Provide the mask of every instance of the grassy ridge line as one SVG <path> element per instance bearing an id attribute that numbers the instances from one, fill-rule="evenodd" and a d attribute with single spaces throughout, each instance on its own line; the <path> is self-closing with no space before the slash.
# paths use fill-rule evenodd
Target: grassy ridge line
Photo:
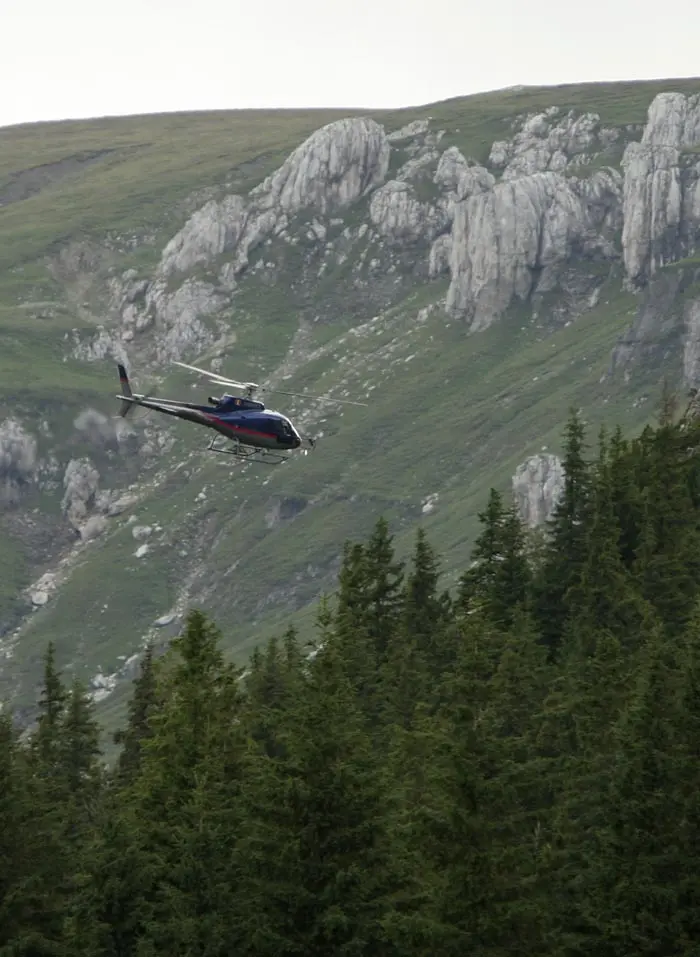
<path id="1" fill-rule="evenodd" d="M 0 191 L 25 169 L 106 151 L 91 164 L 79 164 L 31 197 L 0 208 L 0 335 L 9 347 L 0 353 L 0 401 L 20 405 L 31 414 L 59 414 L 72 423 L 73 409 L 88 403 L 107 412 L 113 390 L 112 367 L 62 362 L 64 331 L 84 324 L 69 311 L 56 311 L 51 319 L 37 317 L 42 305 L 62 294 L 37 260 L 56 249 L 67 239 L 142 231 L 154 235 L 153 258 L 185 219 L 189 208 L 183 201 L 204 185 L 244 192 L 282 162 L 293 148 L 322 124 L 355 111 L 335 111 L 259 111 L 176 114 L 33 125 L 0 129 Z M 326 443 L 336 465 L 314 464 L 313 483 L 327 482 L 342 494 L 359 494 L 360 507 L 349 508 L 340 500 L 326 504 L 328 522 L 310 512 L 294 522 L 297 544 L 285 529 L 267 537 L 259 534 L 266 499 L 261 493 L 252 504 L 249 519 L 235 529 L 231 539 L 250 542 L 249 590 L 255 599 L 255 567 L 267 573 L 270 560 L 282 569 L 293 566 L 303 544 L 315 545 L 321 525 L 335 541 L 370 523 L 383 501 L 390 516 L 399 481 L 407 481 L 400 495 L 416 499 L 422 489 L 442 491 L 440 508 L 424 521 L 447 543 L 449 556 L 466 555 L 484 483 L 507 481 L 511 465 L 520 460 L 524 434 L 540 434 L 552 417 L 554 441 L 569 393 L 587 404 L 600 371 L 577 368 L 569 378 L 562 370 L 550 400 L 544 383 L 527 387 L 515 412 L 506 416 L 491 442 L 483 438 L 491 418 L 489 377 L 497 368 L 505 326 L 486 340 L 494 356 L 476 351 L 461 356 L 470 377 L 458 401 L 471 409 L 464 442 L 484 449 L 483 454 L 459 459 L 449 447 L 442 450 L 429 470 L 430 457 L 414 468 L 414 452 L 400 443 L 380 461 L 380 449 L 367 456 L 366 431 L 342 428 Z M 416 118 L 433 117 L 433 128 L 447 128 L 441 147 L 455 143 L 468 154 L 484 160 L 493 140 L 509 136 L 512 116 L 552 106 L 599 112 L 605 125 L 642 124 L 653 96 L 670 88 L 687 93 L 700 91 L 700 79 L 632 83 L 594 84 L 498 91 L 402 110 L 371 113 L 391 131 Z M 115 635 L 111 616 L 95 608 L 99 634 L 83 638 L 86 667 L 134 638 L 135 624 L 119 621 Z M 37 645 L 58 626 L 68 642 L 86 627 L 84 615 L 64 617 L 65 603 L 39 611 L 26 640 Z M 158 556 L 153 563 L 154 580 L 145 584 L 151 598 L 140 608 L 136 624 L 165 609 L 178 574 Z M 235 350 L 244 361 L 252 348 L 256 353 L 255 377 L 267 353 L 269 337 L 251 290 L 249 319 Z M 163 500 L 153 496 L 145 515 L 172 515 L 192 501 L 192 490 L 169 490 Z M 547 358 L 530 343 L 522 360 L 502 373 L 504 384 Z M 463 487 L 430 488 L 438 476 L 458 467 L 469 473 Z M 248 622 L 232 614 L 233 643 L 246 648 L 253 639 Z M 16 544 L 0 538 L 0 564 L 20 573 Z M 381 401 L 374 410 L 378 432 L 393 421 L 393 411 Z M 228 487 L 215 507 L 228 525 L 233 491 Z M 612 420 L 627 409 L 627 397 L 617 397 L 605 410 Z M 115 583 L 115 599 L 131 602 L 131 582 Z M 72 596 L 77 608 L 89 583 L 79 573 Z M 102 583 L 111 581 L 114 566 L 98 560 Z M 254 625 L 258 632 L 273 620 L 267 613 Z M 455 382 L 442 395 L 446 403 L 457 395 Z M 221 568 L 229 558 L 225 545 L 216 554 Z M 126 538 L 117 551 L 130 557 L 131 542 Z M 610 338 L 601 325 L 601 358 Z M 285 475 L 293 490 L 302 472 Z M 304 377 L 304 390 L 313 389 L 313 378 Z M 98 544 L 95 557 L 108 549 L 107 542 Z M 197 444 L 195 437 L 182 437 L 183 445 Z M 330 546 L 319 541 L 319 554 Z"/>
<path id="2" fill-rule="evenodd" d="M 347 110 L 235 111 L 166 114 L 25 125 L 0 129 L 0 190 L 24 170 L 106 151 L 101 159 L 59 179 L 27 199 L 0 208 L 0 270 L 55 251 L 61 243 L 87 233 L 175 230 L 185 215 L 179 206 L 194 190 L 221 185 L 238 170 L 240 175 L 231 185 L 244 192 L 277 166 L 304 138 L 324 124 L 340 117 L 364 112 Z M 483 162 L 493 140 L 508 135 L 508 118 L 556 105 L 563 109 L 596 110 L 606 125 L 620 126 L 644 123 L 649 102 L 659 92 L 671 88 L 685 93 L 700 92 L 700 78 L 665 81 L 587 84 L 495 91 L 402 110 L 367 112 L 392 130 L 414 119 L 431 116 L 435 126 L 450 130 L 444 145 L 454 142 Z"/>

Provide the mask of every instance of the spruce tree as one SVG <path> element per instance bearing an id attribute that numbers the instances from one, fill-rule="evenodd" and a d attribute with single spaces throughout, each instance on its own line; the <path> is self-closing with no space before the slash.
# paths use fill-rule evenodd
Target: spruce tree
<path id="1" fill-rule="evenodd" d="M 27 929 L 25 922 L 27 903 L 24 891 L 31 879 L 30 869 L 35 862 L 27 857 L 25 845 L 26 836 L 23 825 L 26 819 L 28 797 L 25 788 L 16 732 L 8 715 L 0 712 L 0 860 L 2 864 L 0 868 L 0 954 L 10 952 L 11 947 L 18 944 Z"/>
<path id="2" fill-rule="evenodd" d="M 56 665 L 55 647 L 49 642 L 44 658 L 44 676 L 40 695 L 38 721 L 30 736 L 24 758 L 22 816 L 19 826 L 23 841 L 24 878 L 18 891 L 17 913 L 22 915 L 9 953 L 60 953 L 66 942 L 66 916 L 72 905 L 73 877 L 78 851 L 72 830 L 73 816 L 64 759 L 64 741 L 62 734 L 68 696 L 60 673 Z"/>
<path id="3" fill-rule="evenodd" d="M 693 504 L 689 474 L 695 466 L 688 458 L 683 448 L 682 436 L 677 426 L 660 426 L 647 443 L 643 500 L 643 522 L 634 570 L 644 596 L 657 610 L 670 633 L 680 634 L 691 618 L 700 587 L 700 516 Z"/>
<path id="4" fill-rule="evenodd" d="M 158 705 L 157 686 L 153 656 L 153 648 L 150 643 L 146 648 L 142 657 L 138 674 L 133 683 L 131 697 L 129 701 L 127 727 L 116 732 L 113 737 L 114 743 L 123 745 L 117 763 L 118 774 L 123 781 L 133 780 L 137 774 L 140 765 L 143 742 L 150 738 L 152 734 L 150 720 Z"/>
<path id="5" fill-rule="evenodd" d="M 651 607 L 639 596 L 633 577 L 625 567 L 620 554 L 620 531 L 614 509 L 611 470 L 601 451 L 591 495 L 590 508 L 583 532 L 586 552 L 578 580 L 570 587 L 568 595 L 569 619 L 567 653 L 586 655 L 592 653 L 593 645 L 587 645 L 586 635 L 594 642 L 601 631 L 609 632 L 631 650 L 638 646 L 644 630 L 644 624 L 652 615 Z"/>
<path id="6" fill-rule="evenodd" d="M 296 708 L 286 719 L 286 753 L 283 759 L 272 758 L 258 748 L 250 753 L 242 793 L 245 811 L 243 831 L 235 853 L 239 886 L 237 924 L 241 932 L 240 951 L 256 957 L 301 953 L 308 955 L 385 953 L 383 923 L 392 886 L 390 854 L 385 829 L 379 765 L 354 697 L 339 648 L 332 640 L 321 649 L 309 667 L 310 673 Z"/>
<path id="7" fill-rule="evenodd" d="M 678 822 L 682 821 L 683 808 L 678 784 L 679 752 L 676 732 L 680 677 L 676 649 L 658 632 L 647 642 L 640 666 L 636 690 L 618 725 L 617 743 L 609 771 L 610 789 L 596 795 L 605 819 L 603 825 L 595 829 L 597 844 L 595 868 L 580 900 L 586 916 L 600 937 L 588 943 L 600 954 L 634 953 L 660 955 L 676 952 L 680 934 L 679 885 L 684 869 L 684 849 L 680 846 Z"/>
<path id="8" fill-rule="evenodd" d="M 536 585 L 535 602 L 539 630 L 551 654 L 556 656 L 562 643 L 565 623 L 570 611 L 570 590 L 578 581 L 587 557 L 586 522 L 589 514 L 591 480 L 590 465 L 585 456 L 586 448 L 585 428 L 578 413 L 572 410 L 565 429 L 563 458 L 564 488 L 548 523 L 548 544 Z"/>
<path id="9" fill-rule="evenodd" d="M 420 528 L 417 533 L 411 564 L 403 586 L 402 616 L 389 646 L 383 682 L 385 705 L 383 719 L 386 724 L 395 722 L 409 727 L 417 703 L 434 700 L 436 683 L 449 661 L 448 619 L 442 597 L 438 590 L 439 566 L 437 555 L 428 541 L 424 530 Z"/>
<path id="10" fill-rule="evenodd" d="M 367 607 L 366 608 L 366 624 L 368 636 L 374 647 L 375 659 L 379 668 L 385 664 L 389 644 L 399 625 L 403 601 L 402 588 L 404 573 L 404 564 L 395 558 L 393 542 L 386 519 L 380 517 L 364 550 Z"/>
<path id="11" fill-rule="evenodd" d="M 224 662 L 218 629 L 200 612 L 193 609 L 187 617 L 182 635 L 172 641 L 171 651 L 163 663 L 159 707 L 149 715 L 149 736 L 140 741 L 140 758 L 132 778 L 114 795 L 113 810 L 102 823 L 91 874 L 93 934 L 103 952 L 124 954 L 193 953 L 222 957 L 235 949 L 230 917 L 233 907 L 232 854 L 238 832 L 237 795 L 239 787 L 243 729 L 237 671 Z"/>
<path id="12" fill-rule="evenodd" d="M 475 542 L 471 557 L 472 565 L 460 578 L 458 590 L 458 604 L 463 612 L 468 612 L 481 606 L 484 601 L 488 601 L 502 555 L 503 534 L 502 529 L 505 512 L 501 494 L 495 489 L 491 487 L 486 509 L 477 515 L 482 529 Z"/>

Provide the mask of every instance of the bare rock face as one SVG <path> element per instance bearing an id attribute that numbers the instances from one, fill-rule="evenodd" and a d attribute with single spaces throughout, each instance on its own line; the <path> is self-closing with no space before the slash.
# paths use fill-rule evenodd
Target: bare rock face
<path id="1" fill-rule="evenodd" d="M 170 241 L 162 252 L 160 271 L 162 275 L 167 276 L 174 272 L 186 272 L 198 264 L 208 262 L 235 248 L 241 237 L 247 221 L 246 201 L 240 196 L 231 194 L 220 201 L 211 200 L 193 214 L 186 224 Z"/>
<path id="2" fill-rule="evenodd" d="M 283 165 L 251 192 L 247 200 L 239 196 L 230 196 L 221 201 L 211 201 L 196 212 L 164 249 L 158 272 L 163 277 L 190 269 L 194 265 L 230 252 L 235 276 L 247 266 L 249 253 L 269 235 L 286 227 L 289 217 L 305 208 L 312 208 L 323 215 L 350 205 L 382 183 L 388 171 L 390 146 L 383 127 L 370 119 L 352 117 L 323 126 L 291 153 Z"/>
<path id="3" fill-rule="evenodd" d="M 627 277 L 635 284 L 643 283 L 667 262 L 676 261 L 693 252 L 700 240 L 700 161 L 696 155 L 684 152 L 700 145 L 700 95 L 687 97 L 679 93 L 663 93 L 654 98 L 649 108 L 647 122 L 640 143 L 631 143 L 626 147 L 622 163 L 624 170 L 624 222 L 622 242 Z"/>
<path id="4" fill-rule="evenodd" d="M 418 201 L 412 184 L 392 179 L 374 192 L 370 205 L 370 218 L 372 223 L 383 236 L 394 242 L 425 240 L 430 241 L 448 225 L 448 217 L 444 210 L 429 203 Z"/>
<path id="5" fill-rule="evenodd" d="M 552 107 L 544 112 L 528 116 L 512 140 L 494 142 L 489 159 L 490 166 L 502 170 L 502 179 L 507 180 L 546 171 L 563 172 L 573 161 L 586 162 L 595 153 L 605 149 L 615 141 L 619 135 L 617 130 L 601 127 L 600 116 L 594 112 L 576 116 L 572 110 L 562 117 L 558 107 Z"/>
<path id="6" fill-rule="evenodd" d="M 314 133 L 291 154 L 281 167 L 250 193 L 251 198 L 263 208 L 275 207 L 286 213 L 293 213 L 305 207 L 313 207 L 323 214 L 349 205 L 383 182 L 388 171 L 390 148 L 384 129 L 373 120 L 365 118 L 348 118 L 328 124 Z"/>
<path id="7" fill-rule="evenodd" d="M 64 474 L 63 483 L 65 491 L 61 504 L 62 511 L 74 529 L 79 533 L 88 520 L 89 513 L 95 502 L 99 484 L 99 473 L 88 459 L 72 459 L 68 464 Z"/>
<path id="8" fill-rule="evenodd" d="M 189 278 L 172 292 L 168 291 L 166 283 L 161 280 L 152 284 L 147 297 L 147 307 L 151 309 L 155 317 L 154 323 L 158 332 L 156 358 L 160 363 L 181 359 L 184 355 L 198 352 L 215 342 L 216 334 L 203 320 L 207 317 L 217 313 L 229 303 L 227 296 L 217 291 L 212 284 Z"/>
<path id="9" fill-rule="evenodd" d="M 697 389 L 700 385 L 700 297 L 686 303 L 684 308 L 685 330 L 683 362 L 684 378 L 686 384 Z"/>
<path id="10" fill-rule="evenodd" d="M 522 520 L 531 527 L 542 525 L 550 518 L 564 487 L 564 472 L 561 460 L 556 455 L 540 453 L 532 456 L 518 466 L 512 480 L 514 498 Z"/>
<path id="11" fill-rule="evenodd" d="M 276 170 L 247 195 L 207 200 L 164 247 L 155 275 L 147 281 L 128 271 L 112 283 L 112 308 L 120 317 L 119 328 L 102 328 L 90 343 L 77 346 L 74 355 L 95 360 L 110 355 L 124 362 L 132 341 L 149 328 L 149 358 L 158 363 L 188 358 L 230 340 L 237 288 L 245 271 L 273 268 L 253 254 L 273 238 L 296 244 L 299 213 L 309 213 L 305 239 L 323 245 L 342 211 L 369 195 L 369 220 L 355 234 L 365 243 L 379 242 L 384 257 L 368 260 L 391 273 L 403 246 L 425 244 L 429 277 L 450 276 L 446 311 L 467 321 L 472 331 L 488 327 L 515 301 L 562 288 L 585 308 L 596 299 L 599 270 L 591 270 L 592 281 L 578 285 L 570 267 L 623 259 L 629 280 L 642 285 L 661 264 L 690 254 L 700 235 L 700 158 L 690 151 L 700 144 L 700 98 L 668 92 L 653 100 L 640 143 L 629 144 L 624 155 L 623 174 L 613 167 L 598 168 L 589 176 L 583 175 L 590 160 L 617 162 L 626 131 L 605 128 L 598 114 L 566 112 L 557 107 L 516 119 L 512 137 L 493 143 L 486 167 L 467 157 L 455 146 L 440 148 L 444 130 L 432 131 L 427 119 L 390 134 L 370 118 L 348 118 L 323 126 L 299 145 Z M 217 274 L 207 281 L 189 274 L 202 264 Z M 387 182 L 391 150 L 401 157 Z M 336 250 L 340 263 L 347 251 Z"/>
<path id="12" fill-rule="evenodd" d="M 448 189 L 456 191 L 462 175 L 470 168 L 468 162 L 459 149 L 455 146 L 451 146 L 446 149 L 440 157 L 434 177 L 434 182 Z"/>
<path id="13" fill-rule="evenodd" d="M 436 278 L 442 275 L 449 274 L 452 248 L 452 238 L 450 234 L 443 234 L 434 241 L 431 247 L 429 257 L 429 276 L 431 279 Z"/>
<path id="14" fill-rule="evenodd" d="M 312 208 L 321 216 L 349 205 L 383 183 L 388 170 L 390 146 L 383 127 L 371 119 L 355 118 L 334 122 L 316 131 L 289 156 L 282 166 L 244 198 L 236 194 L 209 201 L 193 213 L 180 231 L 165 245 L 153 281 L 138 280 L 130 272 L 113 282 L 112 305 L 121 318 L 118 332 L 102 332 L 93 342 L 76 347 L 76 356 L 93 360 L 110 355 L 125 362 L 127 345 L 139 333 L 150 328 L 157 332 L 155 361 L 162 363 L 196 354 L 215 343 L 224 330 L 204 321 L 229 307 L 240 275 L 248 266 L 251 252 L 271 235 L 283 233 L 291 217 L 304 208 Z M 205 282 L 185 274 L 200 264 L 212 265 L 220 259 L 218 283 Z M 398 216 L 407 229 L 414 211 L 402 206 Z"/>
<path id="15" fill-rule="evenodd" d="M 0 507 L 16 504 L 20 499 L 23 489 L 33 478 L 37 468 L 37 441 L 17 420 L 8 418 L 0 426 Z"/>
<path id="16" fill-rule="evenodd" d="M 500 316 L 514 297 L 525 299 L 530 295 L 540 274 L 566 262 L 576 252 L 585 256 L 615 257 L 613 238 L 619 224 L 621 177 L 612 169 L 599 171 L 587 180 L 568 178 L 553 172 L 543 172 L 501 182 L 487 189 L 488 180 L 477 170 L 470 170 L 469 195 L 455 205 L 450 268 L 452 277 L 446 304 L 449 311 L 469 319 L 472 329 L 484 328 Z"/>

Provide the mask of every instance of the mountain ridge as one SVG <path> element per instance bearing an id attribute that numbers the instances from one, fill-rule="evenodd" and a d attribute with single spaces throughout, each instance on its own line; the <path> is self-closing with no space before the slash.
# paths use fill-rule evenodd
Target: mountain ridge
<path id="1" fill-rule="evenodd" d="M 488 484 L 509 485 L 511 476 L 544 445 L 551 456 L 570 399 L 596 422 L 614 415 L 630 428 L 643 423 L 664 371 L 692 380 L 697 360 L 697 173 L 695 111 L 700 79 L 486 94 L 491 112 L 473 97 L 384 114 L 368 111 L 313 128 L 306 115 L 292 134 L 289 116 L 278 116 L 231 154 L 227 141 L 202 133 L 207 121 L 168 114 L 150 161 L 133 159 L 149 127 L 146 118 L 124 118 L 109 132 L 110 151 L 52 193 L 37 193 L 0 209 L 0 260 L 9 265 L 0 281 L 2 403 L 14 411 L 0 428 L 4 499 L 0 567 L 8 570 L 0 600 L 5 658 L 0 681 L 19 709 L 33 689 L 45 639 L 55 636 L 60 663 L 83 671 L 107 703 L 138 657 L 143 638 L 173 634 L 188 602 L 201 601 L 232 626 L 231 648 L 238 654 L 293 615 L 303 622 L 337 570 L 342 539 L 366 531 L 380 512 L 394 521 L 401 548 L 418 522 L 435 529 L 455 571 L 468 560 L 470 536 Z M 127 359 L 136 382 L 176 395 L 197 385 L 182 373 L 164 371 L 174 357 L 304 391 L 373 399 L 369 413 L 288 407 L 294 418 L 325 433 L 313 455 L 270 476 L 231 471 L 203 455 L 201 435 L 152 420 L 121 432 L 112 421 L 115 358 Z M 85 156 L 99 145 L 109 121 L 75 122 Z M 23 137 L 0 159 L 0 196 L 24 150 Z M 141 176 L 127 180 L 113 153 L 126 148 Z M 520 499 L 541 501 L 522 479 L 551 460 L 520 469 Z M 199 178 L 177 179 L 188 158 L 199 155 Z M 65 157 L 66 144 L 44 145 L 33 158 Z M 643 181 L 657 185 L 657 208 L 632 186 Z M 184 138 L 180 155 L 160 153 L 175 130 Z M 488 253 L 510 241 L 510 259 Z M 39 227 L 34 220 L 53 195 Z"/>

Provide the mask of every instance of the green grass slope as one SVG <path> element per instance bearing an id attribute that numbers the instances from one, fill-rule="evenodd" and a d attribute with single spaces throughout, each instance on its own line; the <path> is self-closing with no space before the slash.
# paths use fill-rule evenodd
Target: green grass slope
<path id="1" fill-rule="evenodd" d="M 106 535 L 84 547 L 58 593 L 25 624 L 0 675 L 0 691 L 24 706 L 32 700 L 46 640 L 55 640 L 60 664 L 86 676 L 113 672 L 138 649 L 141 636 L 185 594 L 214 614 L 226 632 L 232 656 L 243 657 L 255 642 L 293 621 L 308 627 L 319 591 L 332 587 L 343 539 L 365 535 L 380 513 L 389 517 L 404 555 L 420 522 L 446 558 L 448 577 L 467 563 L 480 509 L 490 485 L 506 488 L 516 464 L 544 446 L 556 452 L 569 405 L 584 407 L 594 435 L 601 422 L 637 428 L 651 413 L 663 373 L 678 374 L 677 354 L 628 381 L 608 376 L 612 348 L 635 314 L 636 302 L 613 271 L 595 309 L 556 331 L 541 327 L 522 306 L 484 332 L 471 336 L 442 313 L 443 280 L 405 288 L 395 305 L 371 324 L 372 313 L 341 299 L 332 317 L 307 329 L 307 358 L 285 382 L 285 388 L 365 399 L 367 409 L 329 407 L 312 427 L 325 433 L 315 452 L 271 471 L 202 453 L 207 439 L 185 423 L 166 425 L 175 443 L 151 464 L 128 460 L 105 461 L 104 483 L 119 486 L 141 469 L 142 500 L 110 524 Z M 272 170 L 313 130 L 348 111 L 232 111 L 44 124 L 0 129 L 0 408 L 26 422 L 46 422 L 51 438 L 40 442 L 60 450 L 63 462 L 79 452 L 71 422 L 87 405 L 112 416 L 116 381 L 111 359 L 87 364 L 66 358 L 72 331 L 90 329 L 103 319 L 93 288 L 113 271 L 135 265 L 145 276 L 165 243 L 204 199 L 231 190 L 246 192 Z M 507 90 L 406 110 L 371 114 L 390 131 L 425 116 L 447 131 L 442 141 L 483 162 L 494 139 L 506 138 L 514 116 L 552 106 L 598 112 L 609 127 L 643 124 L 649 103 L 659 91 L 700 92 L 700 79 Z M 226 366 L 234 376 L 264 378 L 282 362 L 302 323 L 302 312 L 287 294 L 295 269 L 293 250 L 274 286 L 251 280 L 241 291 L 236 314 L 236 342 Z M 0 515 L 0 617 L 43 568 L 41 559 Z M 164 394 L 181 394 L 193 381 L 178 370 L 158 385 Z M 147 553 L 137 558 L 133 524 L 152 526 Z M 31 501 L 32 507 L 57 514 L 62 489 Z M 87 263 L 60 258 L 71 244 L 83 248 Z M 117 721 L 121 691 L 105 703 L 105 714 Z M 316 294 L 330 297 L 340 277 L 334 274 Z M 293 402 L 280 408 L 302 416 L 309 405 Z M 426 498 L 437 494 L 435 508 L 424 512 Z"/>

